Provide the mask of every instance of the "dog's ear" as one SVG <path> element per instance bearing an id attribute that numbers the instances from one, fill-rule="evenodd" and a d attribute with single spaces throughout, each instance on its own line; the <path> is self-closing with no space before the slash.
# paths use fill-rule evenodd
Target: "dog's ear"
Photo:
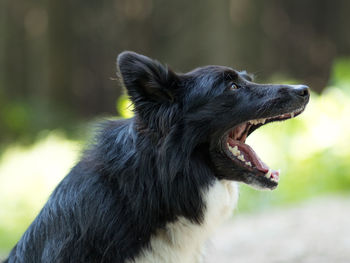
<path id="1" fill-rule="evenodd" d="M 178 76 L 167 67 L 152 59 L 134 52 L 124 51 L 117 57 L 117 66 L 120 75 L 129 95 L 135 104 L 141 101 L 154 101 L 158 102 L 167 101 L 173 102 L 176 98 L 176 91 L 178 83 Z"/>

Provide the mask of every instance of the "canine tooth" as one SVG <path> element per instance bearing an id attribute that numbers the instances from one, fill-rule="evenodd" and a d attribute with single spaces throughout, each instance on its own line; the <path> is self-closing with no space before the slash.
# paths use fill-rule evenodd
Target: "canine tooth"
<path id="1" fill-rule="evenodd" d="M 252 166 L 251 163 L 252 162 L 245 162 L 246 165 L 251 166 Z"/>
<path id="2" fill-rule="evenodd" d="M 272 170 L 270 168 L 269 170 L 265 175 L 266 178 L 270 178 L 271 174 L 272 174 Z"/>
<path id="3" fill-rule="evenodd" d="M 294 118 L 295 113 L 293 111 L 291 114 L 291 118 Z"/>

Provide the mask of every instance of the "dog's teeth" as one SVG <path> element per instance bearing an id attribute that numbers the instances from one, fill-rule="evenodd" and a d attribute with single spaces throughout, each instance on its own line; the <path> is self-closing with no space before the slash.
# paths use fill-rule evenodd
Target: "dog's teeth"
<path id="1" fill-rule="evenodd" d="M 252 166 L 251 163 L 252 162 L 245 162 L 246 165 L 251 166 Z"/>
<path id="2" fill-rule="evenodd" d="M 262 121 L 258 119 L 259 120 L 253 120 L 249 121 L 251 124 L 256 125 L 260 123 Z"/>
<path id="3" fill-rule="evenodd" d="M 245 160 L 245 159 L 243 155 L 239 155 L 237 158 L 240 160 L 244 162 Z"/>
<path id="4" fill-rule="evenodd" d="M 270 174 L 272 175 L 268 178 L 272 181 L 278 183 L 279 181 L 279 177 L 280 171 L 279 169 L 277 174 Z M 270 168 L 269 173 L 271 170 Z"/>
<path id="5" fill-rule="evenodd" d="M 271 174 L 272 174 L 272 170 L 270 168 L 269 170 L 265 175 L 266 178 L 270 178 Z"/>
<path id="6" fill-rule="evenodd" d="M 266 119 L 260 118 L 262 119 L 250 120 L 249 122 L 250 124 L 255 125 L 260 124 L 264 124 L 266 121 Z"/>
<path id="7" fill-rule="evenodd" d="M 291 118 L 294 118 L 295 113 L 293 111 L 291 114 Z"/>
<path id="8" fill-rule="evenodd" d="M 239 151 L 237 146 L 232 147 L 230 146 L 228 147 L 230 151 L 233 155 L 237 157 L 240 156 L 240 151 Z"/>
<path id="9" fill-rule="evenodd" d="M 278 177 L 272 177 L 271 180 L 277 183 L 279 181 Z"/>

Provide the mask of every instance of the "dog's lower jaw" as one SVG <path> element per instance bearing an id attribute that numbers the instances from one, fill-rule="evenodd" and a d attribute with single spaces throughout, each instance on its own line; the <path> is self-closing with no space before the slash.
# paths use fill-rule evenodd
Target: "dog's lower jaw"
<path id="1" fill-rule="evenodd" d="M 232 213 L 238 201 L 238 186 L 236 182 L 224 180 L 216 180 L 214 184 L 209 187 L 203 194 L 206 206 L 203 223 L 197 225 L 183 217 L 172 223 L 168 224 L 165 228 L 158 231 L 151 239 L 149 249 L 145 249 L 134 261 L 126 262 L 145 263 L 198 263 L 202 262 L 203 252 L 206 241 L 219 225 L 225 221 Z"/>

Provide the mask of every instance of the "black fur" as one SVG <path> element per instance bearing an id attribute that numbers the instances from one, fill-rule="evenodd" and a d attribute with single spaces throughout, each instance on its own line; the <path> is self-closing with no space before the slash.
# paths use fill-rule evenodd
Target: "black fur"
<path id="1" fill-rule="evenodd" d="M 151 237 L 160 228 L 182 216 L 198 224 L 202 222 L 205 209 L 202 193 L 217 180 L 223 178 L 249 183 L 249 173 L 234 165 L 221 151 L 220 144 L 223 135 L 227 130 L 244 121 L 296 108 L 305 103 L 305 99 L 299 98 L 297 92 L 286 86 L 259 85 L 251 82 L 250 77 L 244 72 L 238 72 L 228 67 L 212 66 L 200 68 L 186 74 L 177 74 L 150 58 L 131 52 L 124 52 L 118 56 L 118 71 L 122 80 L 135 107 L 135 117 L 131 119 L 106 122 L 97 137 L 97 143 L 86 152 L 81 160 L 54 190 L 47 203 L 11 252 L 6 262 L 124 262 L 137 256 L 141 250 L 147 248 Z M 230 85 L 233 81 L 241 88 L 236 91 L 229 90 Z"/>

